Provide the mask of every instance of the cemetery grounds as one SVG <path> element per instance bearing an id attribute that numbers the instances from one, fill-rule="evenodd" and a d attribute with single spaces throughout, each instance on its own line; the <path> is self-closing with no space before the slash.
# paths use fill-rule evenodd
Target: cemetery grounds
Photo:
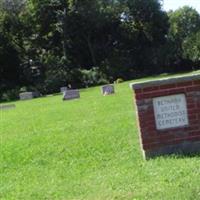
<path id="1" fill-rule="evenodd" d="M 97 87 L 81 90 L 81 99 L 63 102 L 61 95 L 45 97 L 27 101 L 19 101 L 15 102 L 16 108 L 12 110 L 0 111 L 0 199 L 5 200 L 90 200 L 146 200 L 190 200 L 200 200 L 200 156 L 173 156 L 160 157 L 144 162 L 140 148 L 135 109 L 133 102 L 133 93 L 129 87 L 129 82 L 116 85 L 116 94 L 105 97 L 101 95 L 100 87 Z"/>

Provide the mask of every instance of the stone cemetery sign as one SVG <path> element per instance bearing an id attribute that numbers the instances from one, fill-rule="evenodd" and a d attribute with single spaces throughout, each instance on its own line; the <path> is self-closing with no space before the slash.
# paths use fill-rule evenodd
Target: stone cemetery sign
<path id="1" fill-rule="evenodd" d="M 132 84 L 135 95 L 135 103 L 137 110 L 138 124 L 140 132 L 140 138 L 142 150 L 145 158 L 149 158 L 160 155 L 175 153 L 195 153 L 200 152 L 200 74 L 196 75 L 192 75 L 183 77 L 179 77 Z"/>
<path id="2" fill-rule="evenodd" d="M 40 96 L 39 92 L 24 92 L 19 94 L 20 100 L 27 100 L 39 97 Z"/>
<path id="3" fill-rule="evenodd" d="M 114 86 L 112 85 L 105 85 L 103 86 L 102 86 L 101 90 L 103 95 L 105 96 L 106 95 L 114 94 Z"/>
<path id="4" fill-rule="evenodd" d="M 65 92 L 64 90 L 63 96 L 63 100 L 67 100 L 76 99 L 80 98 L 80 95 L 79 90 L 66 90 Z"/>
<path id="5" fill-rule="evenodd" d="M 15 104 L 8 104 L 4 105 L 0 105 L 0 110 L 7 110 L 16 108 Z"/>

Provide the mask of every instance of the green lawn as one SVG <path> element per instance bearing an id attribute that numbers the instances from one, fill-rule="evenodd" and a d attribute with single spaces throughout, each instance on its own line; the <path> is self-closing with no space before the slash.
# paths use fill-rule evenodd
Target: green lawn
<path id="1" fill-rule="evenodd" d="M 0 111 L 0 200 L 14 200 L 110 200 L 114 199 L 135 200 L 200 200 L 200 156 L 192 157 L 177 157 L 173 156 L 165 157 L 144 161 L 140 150 L 136 120 L 132 97 L 132 92 L 129 87 L 129 82 L 116 85 L 116 94 L 105 97 L 101 96 L 99 87 L 87 89 L 81 91 L 81 99 L 72 101 L 63 102 L 61 95 L 36 99 L 28 101 L 16 102 L 16 109 L 3 111 Z"/>

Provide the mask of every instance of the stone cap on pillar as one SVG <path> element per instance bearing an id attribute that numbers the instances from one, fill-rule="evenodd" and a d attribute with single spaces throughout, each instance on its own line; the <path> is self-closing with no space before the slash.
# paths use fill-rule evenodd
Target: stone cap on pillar
<path id="1" fill-rule="evenodd" d="M 167 78 L 158 79 L 149 81 L 138 82 L 132 83 L 132 89 L 142 89 L 147 87 L 151 87 L 161 85 L 165 85 L 179 83 L 196 80 L 200 80 L 200 74 L 194 74 L 190 75 L 184 76 L 179 76 Z"/>

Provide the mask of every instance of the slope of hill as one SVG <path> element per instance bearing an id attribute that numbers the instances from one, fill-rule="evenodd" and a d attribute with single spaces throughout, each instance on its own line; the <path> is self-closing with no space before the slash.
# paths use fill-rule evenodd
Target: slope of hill
<path id="1" fill-rule="evenodd" d="M 91 88 L 81 91 L 81 99 L 72 101 L 63 102 L 61 96 L 55 96 L 36 99 L 28 101 L 15 102 L 16 109 L 4 111 L 0 111 L 0 199 L 53 200 L 58 200 L 87 199 L 92 200 L 101 199 L 148 200 L 164 199 L 166 200 L 179 199 L 183 200 L 194 199 L 200 199 L 200 156 L 187 157 L 177 156 L 162 157 L 146 161 L 143 160 L 140 150 L 134 106 L 132 100 L 132 93 L 127 82 L 116 86 L 116 94 L 104 97 L 100 93 L 100 87 Z"/>

